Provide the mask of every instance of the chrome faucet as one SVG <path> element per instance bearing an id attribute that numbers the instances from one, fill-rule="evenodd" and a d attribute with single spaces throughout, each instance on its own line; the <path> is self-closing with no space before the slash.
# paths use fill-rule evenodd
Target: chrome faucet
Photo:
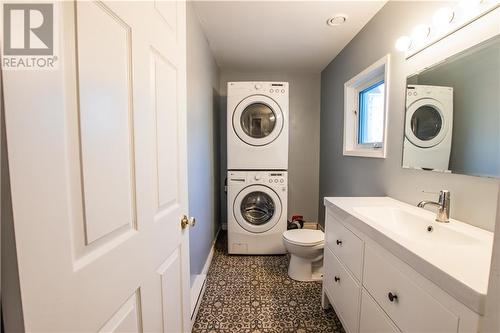
<path id="1" fill-rule="evenodd" d="M 431 205 L 437 207 L 438 207 L 437 215 L 435 221 L 440 222 L 447 223 L 449 222 L 450 204 L 450 192 L 447 190 L 441 190 L 439 194 L 439 198 L 438 202 L 426 201 L 422 201 L 418 203 L 417 207 L 423 208 L 427 205 Z"/>

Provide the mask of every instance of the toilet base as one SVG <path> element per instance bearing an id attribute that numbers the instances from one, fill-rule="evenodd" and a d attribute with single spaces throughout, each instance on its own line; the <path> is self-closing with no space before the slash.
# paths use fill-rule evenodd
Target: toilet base
<path id="1" fill-rule="evenodd" d="M 291 254 L 290 261 L 288 269 L 288 274 L 290 278 L 294 280 L 306 282 L 311 281 L 321 281 L 323 277 L 323 258 L 317 259 L 316 260 L 306 259 Z"/>

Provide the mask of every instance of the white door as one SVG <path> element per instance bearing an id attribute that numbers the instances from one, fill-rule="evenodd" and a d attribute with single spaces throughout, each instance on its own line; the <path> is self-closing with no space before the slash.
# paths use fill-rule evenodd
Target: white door
<path id="1" fill-rule="evenodd" d="M 26 331 L 35 332 L 182 332 L 190 331 L 189 308 L 188 231 L 181 228 L 180 219 L 187 209 L 186 154 L 186 135 L 185 2 L 85 2 L 56 2 L 56 16 L 59 26 L 55 33 L 60 42 L 59 69 L 55 71 L 4 71 L 6 123 L 15 231 L 23 312 Z"/>

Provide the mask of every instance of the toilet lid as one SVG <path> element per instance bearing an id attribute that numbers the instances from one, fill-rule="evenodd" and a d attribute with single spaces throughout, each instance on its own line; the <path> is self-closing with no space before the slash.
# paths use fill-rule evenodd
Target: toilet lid
<path id="1" fill-rule="evenodd" d="M 301 229 L 296 229 L 292 230 L 284 231 L 283 236 L 284 238 L 291 243 L 301 245 L 312 246 L 320 244 L 324 242 L 324 234 L 321 230 Z"/>

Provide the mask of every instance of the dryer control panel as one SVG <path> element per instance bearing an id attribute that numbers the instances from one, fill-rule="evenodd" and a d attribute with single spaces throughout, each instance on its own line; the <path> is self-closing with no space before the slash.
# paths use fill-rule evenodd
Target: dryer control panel
<path id="1" fill-rule="evenodd" d="M 287 186 L 287 171 L 256 171 L 228 171 L 228 185 L 239 185 L 260 184 L 270 186 Z"/>
<path id="2" fill-rule="evenodd" d="M 228 82 L 228 93 L 239 95 L 240 94 L 252 94 L 257 93 L 264 94 L 270 96 L 288 95 L 288 89 L 289 85 L 288 82 Z"/>

